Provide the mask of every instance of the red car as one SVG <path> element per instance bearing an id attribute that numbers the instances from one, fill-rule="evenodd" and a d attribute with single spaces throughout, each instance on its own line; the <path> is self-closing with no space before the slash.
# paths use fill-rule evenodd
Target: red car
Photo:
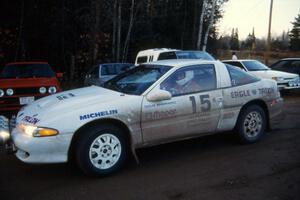
<path id="1" fill-rule="evenodd" d="M 0 115 L 10 116 L 11 114 L 15 114 L 22 106 L 30 103 L 35 100 L 48 95 L 56 93 L 61 91 L 61 87 L 57 78 L 62 77 L 62 73 L 55 73 L 47 62 L 13 62 L 15 63 L 10 63 L 5 66 L 0 76 Z"/>

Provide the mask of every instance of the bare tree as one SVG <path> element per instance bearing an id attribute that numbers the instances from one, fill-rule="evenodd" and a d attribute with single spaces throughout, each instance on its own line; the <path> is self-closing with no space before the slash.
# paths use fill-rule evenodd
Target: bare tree
<path id="1" fill-rule="evenodd" d="M 24 2 L 26 0 L 22 0 L 21 3 L 21 12 L 20 16 L 19 31 L 18 36 L 15 57 L 15 59 L 16 61 L 19 57 L 19 52 L 21 51 L 21 56 L 25 53 L 23 52 L 22 51 L 24 51 L 24 43 L 23 36 L 24 20 L 24 11 L 25 7 Z"/>
<path id="2" fill-rule="evenodd" d="M 114 0 L 113 9 L 113 29 L 112 44 L 112 57 L 115 62 L 116 59 L 116 42 L 117 26 L 117 10 L 118 0 Z"/>
<path id="3" fill-rule="evenodd" d="M 136 0 L 131 0 L 131 1 L 130 15 L 129 26 L 126 38 L 124 43 L 123 52 L 123 56 L 122 61 L 125 62 L 127 58 L 129 45 L 131 37 L 131 34 L 135 18 L 136 15 L 138 10 L 138 6 L 136 6 L 136 10 L 134 13 L 135 1 Z"/>
<path id="4" fill-rule="evenodd" d="M 95 0 L 95 21 L 94 26 L 93 43 L 94 41 L 93 48 L 93 55 L 92 59 L 93 65 L 97 60 L 97 59 L 99 48 L 98 40 L 99 34 L 98 36 L 99 32 L 100 20 L 101 4 L 100 0 Z"/>
<path id="5" fill-rule="evenodd" d="M 207 42 L 208 38 L 209 32 L 214 22 L 214 17 L 215 13 L 216 5 L 217 0 L 212 0 L 212 6 L 209 20 L 209 24 L 206 31 L 204 38 L 202 50 L 205 51 L 206 51 Z"/>
<path id="6" fill-rule="evenodd" d="M 120 0 L 118 1 L 118 5 L 117 22 L 117 42 L 116 59 L 118 63 L 120 61 L 120 57 L 121 41 L 121 36 L 122 20 L 121 16 L 122 12 L 122 1 Z"/>
<path id="7" fill-rule="evenodd" d="M 200 50 L 201 43 L 202 37 L 203 25 L 203 21 L 205 13 L 205 10 L 207 6 L 207 0 L 204 0 L 202 4 L 202 8 L 200 16 L 199 25 L 198 36 L 197 43 L 197 47 L 196 45 L 197 50 Z"/>

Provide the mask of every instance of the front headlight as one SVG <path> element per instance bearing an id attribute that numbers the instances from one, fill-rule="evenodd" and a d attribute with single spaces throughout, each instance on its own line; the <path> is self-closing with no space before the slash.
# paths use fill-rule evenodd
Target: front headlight
<path id="1" fill-rule="evenodd" d="M 20 132 L 25 134 L 29 136 L 33 136 L 33 132 L 38 128 L 35 126 L 22 124 L 18 124 L 17 127 L 17 128 Z"/>
<path id="2" fill-rule="evenodd" d="M 58 131 L 54 129 L 41 127 L 38 127 L 30 125 L 19 124 L 18 127 L 19 130 L 23 133 L 27 135 L 35 137 L 39 137 L 54 136 L 58 134 Z"/>
<path id="3" fill-rule="evenodd" d="M 51 95 L 52 94 L 56 93 L 57 90 L 55 86 L 50 86 L 52 87 L 49 87 L 48 91 Z"/>
<path id="4" fill-rule="evenodd" d="M 0 97 L 3 97 L 4 96 L 4 92 L 1 88 L 0 90 Z"/>
<path id="5" fill-rule="evenodd" d="M 285 80 L 284 79 L 283 77 L 272 77 L 273 80 L 281 82 Z"/>
<path id="6" fill-rule="evenodd" d="M 6 90 L 6 94 L 9 96 L 12 96 L 14 92 L 12 88 L 11 90 L 10 88 Z"/>
<path id="7" fill-rule="evenodd" d="M 41 87 L 40 86 L 39 91 L 41 94 L 45 94 L 47 90 L 45 87 Z"/>

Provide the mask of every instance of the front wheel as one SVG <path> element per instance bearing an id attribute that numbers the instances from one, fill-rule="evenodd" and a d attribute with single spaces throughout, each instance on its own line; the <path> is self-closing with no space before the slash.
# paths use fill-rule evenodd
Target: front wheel
<path id="1" fill-rule="evenodd" d="M 261 139 L 265 131 L 266 127 L 266 118 L 264 110 L 259 106 L 255 105 L 252 105 L 241 111 L 240 115 L 237 122 L 236 130 L 238 134 L 239 138 L 242 143 L 252 143 L 256 142 Z"/>
<path id="2" fill-rule="evenodd" d="M 76 154 L 76 159 L 79 167 L 86 173 L 90 175 L 98 176 L 111 174 L 121 168 L 124 163 L 127 156 L 127 143 L 124 136 L 119 128 L 112 125 L 105 125 L 101 126 L 97 126 L 86 129 L 79 139 Z"/>

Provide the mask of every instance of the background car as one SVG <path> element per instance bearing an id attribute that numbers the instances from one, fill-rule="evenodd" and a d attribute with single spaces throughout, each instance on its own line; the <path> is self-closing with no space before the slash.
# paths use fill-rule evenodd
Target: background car
<path id="1" fill-rule="evenodd" d="M 84 84 L 85 86 L 94 85 L 100 85 L 105 82 L 109 80 L 118 74 L 123 72 L 133 67 L 135 65 L 131 63 L 103 63 L 105 64 L 101 64 L 93 66 L 87 73 L 85 77 Z"/>
<path id="2" fill-rule="evenodd" d="M 300 77 L 300 58 L 284 58 L 286 59 L 282 59 L 276 62 L 270 66 L 271 69 L 281 71 L 292 73 L 298 74 Z"/>
<path id="3" fill-rule="evenodd" d="M 204 51 L 192 51 L 174 49 L 164 48 L 157 48 L 155 49 L 151 49 L 139 51 L 136 58 L 135 63 L 136 65 L 139 64 L 143 63 L 156 61 L 160 60 L 175 59 L 194 59 L 211 60 L 215 60 L 213 56 L 212 56 L 208 53 Z"/>
<path id="4" fill-rule="evenodd" d="M 8 63 L 3 69 L 0 76 L 0 115 L 11 116 L 9 115 L 14 114 L 23 106 L 30 103 L 35 100 L 48 95 L 56 93 L 61 91 L 61 87 L 57 78 L 60 78 L 64 75 L 61 73 L 55 73 L 47 62 L 15 62 L 13 63 Z"/>
<path id="5" fill-rule="evenodd" d="M 256 60 L 251 60 L 247 59 L 249 60 L 224 60 L 221 62 L 228 64 L 238 67 L 249 73 L 261 78 L 273 79 L 273 80 L 277 81 L 278 87 L 280 90 L 295 89 L 300 88 L 300 82 L 299 75 L 275 70 L 272 70 L 268 67 L 262 63 Z"/>

